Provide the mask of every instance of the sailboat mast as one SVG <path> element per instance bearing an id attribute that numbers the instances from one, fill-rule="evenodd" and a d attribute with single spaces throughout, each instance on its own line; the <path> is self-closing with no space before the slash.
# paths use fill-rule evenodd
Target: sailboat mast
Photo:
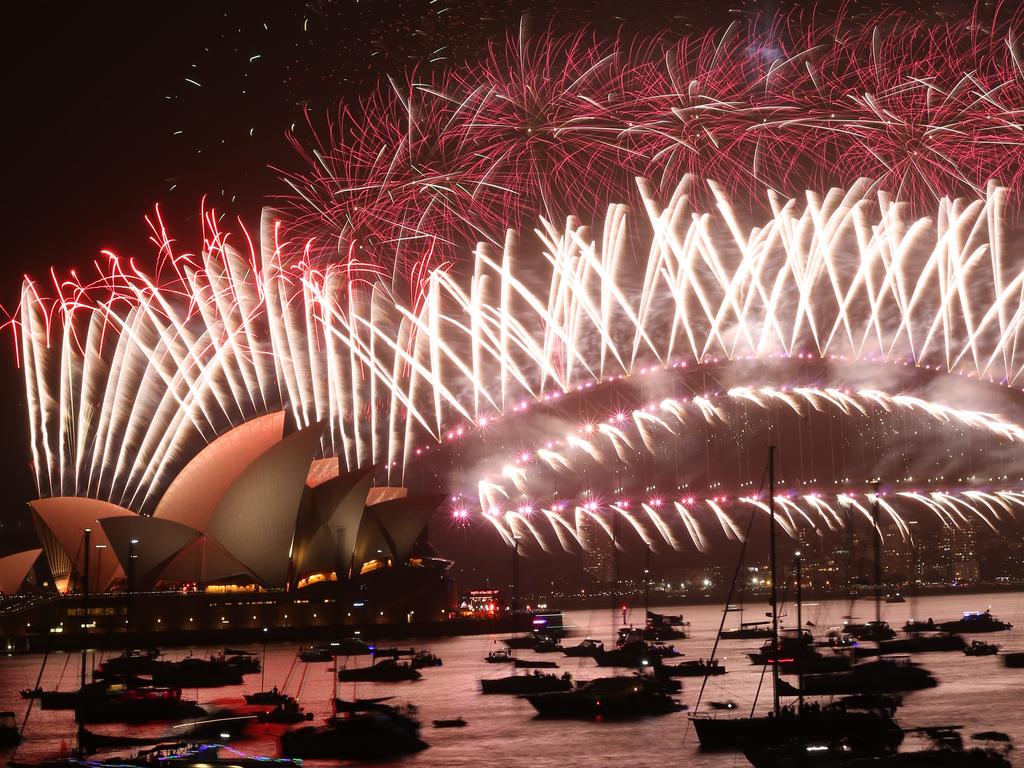
<path id="1" fill-rule="evenodd" d="M 778 621 L 777 588 L 776 523 L 775 492 L 775 446 L 769 446 L 769 501 L 770 523 L 769 539 L 770 551 L 770 573 L 771 587 L 770 592 L 771 614 L 772 672 L 773 692 L 773 711 L 777 716 L 780 710 L 779 689 L 779 644 Z"/>
<path id="2" fill-rule="evenodd" d="M 78 749 L 80 755 L 84 755 L 82 740 L 84 728 L 84 712 L 80 711 L 84 703 L 86 681 L 87 653 L 87 645 L 86 636 L 88 631 L 89 615 L 88 607 L 89 591 L 89 571 L 91 536 L 91 528 L 85 528 L 83 546 L 82 615 L 82 639 L 80 677 L 80 689 L 76 701 L 76 718 L 78 722 Z"/>
<path id="3" fill-rule="evenodd" d="M 880 626 L 881 616 L 881 583 L 882 579 L 881 556 L 881 533 L 879 521 L 879 484 L 876 480 L 874 487 L 873 521 L 874 529 L 874 574 L 875 588 L 874 593 L 876 630 Z"/>
<path id="4" fill-rule="evenodd" d="M 802 582 L 801 553 L 797 550 L 795 557 L 796 595 L 797 621 L 797 629 L 798 637 L 802 637 L 802 630 L 803 626 L 802 617 Z M 798 705 L 798 712 L 803 714 L 803 682 L 802 663 L 798 667 L 798 684 L 799 688 Z"/>
<path id="5" fill-rule="evenodd" d="M 644 579 L 643 584 L 644 596 L 645 622 L 650 609 L 649 600 L 650 565 L 651 551 L 650 545 L 648 546 L 646 552 L 645 558 Z"/>

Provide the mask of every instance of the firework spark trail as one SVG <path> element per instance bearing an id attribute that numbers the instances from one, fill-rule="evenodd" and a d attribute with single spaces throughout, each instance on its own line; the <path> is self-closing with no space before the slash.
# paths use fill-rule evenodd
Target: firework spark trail
<path id="1" fill-rule="evenodd" d="M 143 508 L 153 503 L 196 444 L 269 409 L 287 408 L 299 426 L 330 419 L 323 449 L 350 469 L 377 464 L 388 480 L 401 482 L 406 465 L 431 443 L 459 440 L 476 429 L 561 397 L 584 397 L 597 383 L 717 360 L 796 357 L 841 358 L 916 365 L 1015 385 L 1024 369 L 1020 340 L 1024 273 L 1007 276 L 993 244 L 1002 238 L 1002 188 L 974 202 L 941 201 L 934 219 L 906 220 L 881 198 L 876 211 L 860 191 L 835 192 L 780 204 L 764 225 L 747 230 L 723 196 L 716 216 L 694 213 L 683 183 L 665 208 L 646 192 L 639 222 L 617 205 L 597 238 L 570 218 L 561 231 L 547 221 L 536 233 L 548 268 L 539 268 L 527 245 L 510 237 L 499 255 L 482 245 L 465 279 L 441 269 L 428 274 L 419 308 L 404 305 L 381 281 L 378 268 L 353 260 L 318 269 L 292 263 L 278 227 L 265 218 L 258 243 L 243 258 L 204 217 L 212 232 L 202 256 L 179 255 L 162 246 L 163 261 L 184 277 L 164 283 L 112 260 L 93 283 L 58 284 L 55 299 L 26 282 L 18 321 L 30 411 L 33 454 L 41 493 L 82 493 Z M 868 407 L 908 408 L 1022 441 L 1024 430 L 991 414 L 957 410 L 906 394 L 765 388 L 735 393 L 761 402 L 863 413 Z M 600 439 L 630 450 L 692 407 L 667 401 L 629 416 L 637 431 L 629 437 L 615 421 L 578 440 L 584 451 Z M 726 421 L 721 406 L 699 395 L 691 400 L 703 419 Z M 638 238 L 651 244 L 641 270 L 626 242 Z"/>

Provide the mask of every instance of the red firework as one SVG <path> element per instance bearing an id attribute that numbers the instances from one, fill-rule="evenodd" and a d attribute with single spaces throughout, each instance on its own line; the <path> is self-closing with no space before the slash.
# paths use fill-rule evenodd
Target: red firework
<path id="1" fill-rule="evenodd" d="M 994 178 L 1014 188 L 1024 174 L 1024 75 L 1017 38 L 1020 12 L 983 25 L 978 18 L 926 25 L 900 13 L 880 16 L 866 24 L 843 17 L 826 24 L 798 15 L 780 17 L 768 28 L 755 22 L 697 35 L 602 41 L 585 32 L 512 37 L 491 47 L 483 60 L 422 79 L 411 73 L 404 83 L 387 82 L 375 95 L 330 119 L 309 145 L 292 139 L 306 161 L 305 171 L 284 175 L 296 193 L 284 200 L 288 231 L 321 239 L 329 232 L 338 249 L 386 266 L 416 294 L 419 277 L 429 268 L 458 261 L 478 241 L 502 242 L 507 229 L 531 229 L 541 216 L 558 219 L 570 214 L 597 223 L 608 205 L 635 201 L 635 177 L 647 177 L 669 193 L 687 173 L 697 179 L 691 194 L 706 197 L 706 182 L 715 181 L 737 202 L 759 205 L 766 187 L 788 195 L 852 184 L 863 177 L 914 207 L 931 209 L 938 197 L 975 196 Z"/>

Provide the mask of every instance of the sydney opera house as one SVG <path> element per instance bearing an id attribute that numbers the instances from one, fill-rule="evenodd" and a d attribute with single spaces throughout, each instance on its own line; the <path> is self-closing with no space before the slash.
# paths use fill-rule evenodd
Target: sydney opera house
<path id="1" fill-rule="evenodd" d="M 453 598 L 447 562 L 436 555 L 426 540 L 427 523 L 444 496 L 410 497 L 404 487 L 374 487 L 372 469 L 341 472 L 338 459 L 315 459 L 324 427 L 321 423 L 288 432 L 285 412 L 277 411 L 245 422 L 212 440 L 174 477 L 151 514 L 140 514 L 106 501 L 80 496 L 53 496 L 29 502 L 41 548 L 0 559 L 0 594 L 16 593 L 33 566 L 44 575 L 49 600 L 36 593 L 32 607 L 0 615 L 0 634 L 6 638 L 49 632 L 59 634 L 82 623 L 77 617 L 86 612 L 97 631 L 171 632 L 329 626 L 360 623 L 401 623 L 445 617 Z"/>

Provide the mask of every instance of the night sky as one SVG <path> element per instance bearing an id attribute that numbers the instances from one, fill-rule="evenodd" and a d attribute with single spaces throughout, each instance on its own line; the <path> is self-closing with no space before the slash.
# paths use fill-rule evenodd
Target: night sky
<path id="1" fill-rule="evenodd" d="M 793 4 L 751 3 L 717 4 L 666 2 L 429 0 L 378 0 L 351 2 L 25 3 L 5 10 L 4 43 L 6 237 L 0 260 L 0 306 L 14 309 L 23 273 L 44 281 L 50 268 L 85 270 L 103 247 L 148 263 L 152 258 L 143 217 L 158 203 L 174 235 L 190 248 L 198 241 L 201 199 L 233 219 L 237 215 L 254 224 L 263 205 L 286 191 L 275 170 L 302 167 L 284 134 L 303 119 L 304 108 L 318 115 L 371 90 L 383 76 L 473 60 L 483 54 L 488 40 L 516 33 L 521 22 L 533 29 L 573 30 L 586 23 L 602 34 L 625 32 L 686 32 L 754 14 L 766 17 Z M 1 455 L 4 482 L 0 518 L 21 533 L 3 537 L 0 555 L 29 543 L 25 503 L 33 494 L 21 373 L 13 364 L 13 338 L 8 333 L 0 363 L 3 384 L 1 417 L 7 427 Z M 964 11 L 963 2 L 905 6 L 920 13 L 941 16 Z"/>

